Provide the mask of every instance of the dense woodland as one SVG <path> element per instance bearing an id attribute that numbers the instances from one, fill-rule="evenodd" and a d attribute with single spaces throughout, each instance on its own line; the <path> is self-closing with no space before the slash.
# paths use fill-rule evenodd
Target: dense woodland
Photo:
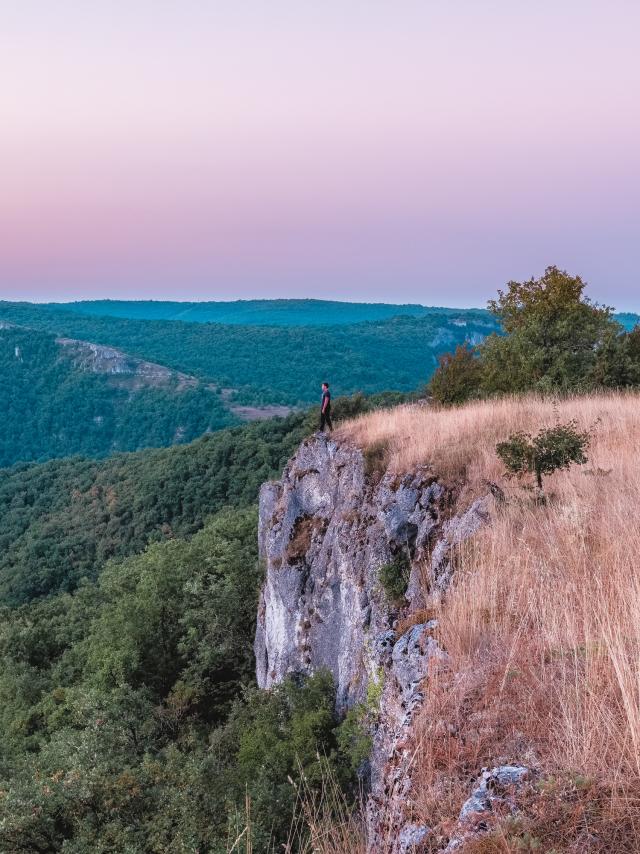
<path id="1" fill-rule="evenodd" d="M 204 433 L 237 423 L 237 419 L 225 407 L 220 395 L 203 386 L 179 388 L 177 382 L 164 387 L 144 387 L 133 390 L 114 378 L 89 371 L 77 365 L 66 350 L 58 345 L 52 333 L 16 328 L 0 329 L 0 410 L 2 414 L 2 428 L 0 432 L 0 467 L 19 461 L 43 460 L 75 454 L 103 456 L 114 452 L 169 445 L 177 441 L 190 441 Z"/>
<path id="2" fill-rule="evenodd" d="M 0 678 L 0 851 L 58 852 L 223 852 L 245 825 L 246 795 L 250 795 L 255 851 L 287 837 L 296 797 L 289 780 L 303 768 L 313 789 L 329 771 L 348 793 L 354 785 L 353 732 L 333 718 L 333 681 L 323 673 L 303 685 L 286 684 L 268 696 L 254 689 L 253 633 L 262 568 L 258 563 L 255 504 L 260 483 L 277 474 L 298 443 L 315 427 L 316 412 L 220 431 L 185 446 L 115 456 L 101 462 L 79 458 L 13 467 L 0 472 L 1 563 Z M 360 397 L 335 402 L 337 419 L 399 400 L 398 394 L 367 400 Z"/>
<path id="3" fill-rule="evenodd" d="M 302 405 L 317 401 L 320 381 L 328 379 L 338 394 L 374 393 L 392 389 L 409 392 L 423 385 L 436 367 L 438 355 L 466 341 L 477 342 L 500 327 L 487 312 L 477 310 L 433 314 L 423 317 L 395 317 L 385 320 L 333 326 L 248 326 L 87 316 L 70 311 L 24 303 L 0 303 L 0 320 L 46 330 L 61 335 L 116 347 L 128 353 L 207 380 L 218 386 L 236 389 L 235 400 L 240 403 Z"/>
<path id="4" fill-rule="evenodd" d="M 380 320 L 402 315 L 418 317 L 434 315 L 460 314 L 457 310 L 433 308 L 412 304 L 398 305 L 383 303 L 354 303 L 307 299 L 277 299 L 273 300 L 251 300 L 196 302 L 97 300 L 48 305 L 53 308 L 73 311 L 82 314 L 138 319 L 166 320 L 268 326 L 287 326 L 308 325 L 321 326 L 356 323 L 365 321 Z"/>
<path id="5" fill-rule="evenodd" d="M 309 428 L 302 413 L 286 419 L 257 423 L 208 435 L 188 445 L 131 454 L 117 454 L 103 461 L 77 457 L 35 465 L 18 465 L 0 472 L 0 600 L 15 605 L 49 593 L 73 590 L 82 579 L 95 579 L 107 560 L 136 553 L 149 542 L 190 535 L 203 526 L 206 519 L 226 506 L 246 507 L 255 502 L 260 483 L 276 475 Z"/>

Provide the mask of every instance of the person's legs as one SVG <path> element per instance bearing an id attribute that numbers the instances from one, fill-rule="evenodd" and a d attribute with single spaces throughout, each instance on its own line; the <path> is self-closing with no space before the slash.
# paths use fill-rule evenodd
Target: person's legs
<path id="1" fill-rule="evenodd" d="M 326 425 L 332 432 L 333 428 L 330 411 L 326 410 L 320 412 L 320 421 L 319 430 L 324 433 Z"/>

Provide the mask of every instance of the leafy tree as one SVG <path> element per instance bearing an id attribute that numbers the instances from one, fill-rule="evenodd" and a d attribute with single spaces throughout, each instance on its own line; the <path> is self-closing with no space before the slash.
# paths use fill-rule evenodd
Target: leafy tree
<path id="1" fill-rule="evenodd" d="M 616 330 L 609 330 L 603 337 L 602 343 L 598 350 L 591 376 L 594 385 L 607 388 L 622 388 L 634 386 L 640 384 L 640 326 L 627 333 L 621 333 Z"/>
<path id="2" fill-rule="evenodd" d="M 496 451 L 506 468 L 509 476 L 520 476 L 527 473 L 534 474 L 538 489 L 542 490 L 542 477 L 561 469 L 567 469 L 573 464 L 583 464 L 587 462 L 586 452 L 590 441 L 590 431 L 580 431 L 573 420 L 564 424 L 559 424 L 553 427 L 541 429 L 535 436 L 522 432 L 513 433 L 506 441 L 497 444 Z"/>
<path id="3" fill-rule="evenodd" d="M 622 332 L 622 328 L 613 320 L 610 308 L 593 303 L 584 294 L 585 282 L 578 276 L 571 276 L 555 267 L 548 267 L 541 278 L 522 282 L 509 281 L 506 291 L 498 291 L 498 299 L 489 302 L 489 309 L 500 322 L 506 336 L 492 335 L 480 346 L 483 371 L 483 387 L 486 393 L 507 393 L 537 389 L 542 391 L 578 389 L 593 385 L 595 381 L 594 370 L 603 341 Z"/>
<path id="4" fill-rule="evenodd" d="M 429 392 L 438 403 L 446 405 L 460 404 L 477 394 L 480 388 L 482 375 L 482 369 L 476 348 L 472 347 L 467 344 L 460 344 L 453 353 L 446 353 L 440 356 L 438 366 L 429 384 Z"/>

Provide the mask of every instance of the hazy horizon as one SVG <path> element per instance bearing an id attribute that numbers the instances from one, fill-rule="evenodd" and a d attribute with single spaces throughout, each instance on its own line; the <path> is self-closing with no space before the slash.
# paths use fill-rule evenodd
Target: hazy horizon
<path id="1" fill-rule="evenodd" d="M 36 305 L 54 304 L 63 306 L 84 302 L 141 302 L 186 304 L 193 305 L 211 303 L 228 303 L 260 301 L 302 301 L 329 302 L 364 305 L 380 304 L 400 307 L 416 305 L 424 308 L 437 309 L 447 309 L 472 310 L 487 309 L 487 303 L 481 304 L 462 304 L 428 303 L 416 301 L 406 301 L 400 302 L 382 299 L 374 300 L 334 299 L 326 300 L 316 297 L 297 296 L 289 297 L 268 296 L 250 297 L 241 297 L 234 299 L 207 299 L 193 300 L 187 299 L 146 297 L 127 299 L 120 297 L 99 296 L 64 300 L 47 299 L 19 300 L 5 300 L 9 302 L 24 302 Z M 625 307 L 611 306 L 616 313 L 640 314 L 640 299 L 635 306 Z"/>
<path id="2" fill-rule="evenodd" d="M 623 310 L 638 310 L 640 251 L 640 64 L 637 59 L 640 6 L 626 0 L 517 4 L 504 0 L 485 5 L 465 0 L 392 4 L 376 0 L 316 4 L 291 0 L 232 2 L 134 0 L 117 10 L 107 2 L 1 2 L 0 69 L 6 84 L 0 92 L 0 186 L 0 299 L 50 301 L 105 298 L 197 301 L 263 298 L 310 298 L 481 308 L 506 282 L 540 275 L 551 263 L 584 277 L 591 298 Z"/>

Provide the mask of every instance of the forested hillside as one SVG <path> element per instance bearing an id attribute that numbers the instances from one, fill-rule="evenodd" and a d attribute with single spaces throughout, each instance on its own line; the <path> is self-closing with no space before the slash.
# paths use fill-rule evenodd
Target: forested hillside
<path id="1" fill-rule="evenodd" d="M 366 321 L 386 319 L 402 315 L 418 317 L 449 313 L 458 314 L 458 310 L 433 308 L 412 304 L 358 303 L 303 299 L 274 299 L 270 300 L 241 300 L 225 302 L 215 301 L 199 302 L 92 300 L 58 304 L 51 302 L 50 307 L 90 315 L 109 316 L 134 319 L 177 320 L 188 322 L 208 322 L 265 326 L 328 325 L 349 324 Z"/>
<path id="2" fill-rule="evenodd" d="M 484 311 L 445 313 L 419 318 L 397 317 L 386 320 L 334 326 L 247 326 L 86 316 L 58 308 L 6 302 L 0 304 L 0 319 L 70 337 L 118 347 L 126 352 L 208 380 L 218 386 L 235 389 L 236 403 L 304 405 L 317 399 L 320 381 L 328 379 L 338 394 L 373 393 L 387 390 L 412 391 L 425 384 L 435 369 L 439 355 L 466 341 L 476 343 L 499 327 L 495 321 Z"/>
<path id="3" fill-rule="evenodd" d="M 101 456 L 117 451 L 127 451 L 191 440 L 209 430 L 217 430 L 238 421 L 228 410 L 219 395 L 201 383 L 186 384 L 168 372 L 161 382 L 138 377 L 134 373 L 102 374 L 81 363 L 72 347 L 60 345 L 51 333 L 17 328 L 0 328 L 0 410 L 2 414 L 2 429 L 0 433 L 0 467 L 19 461 L 42 460 L 74 454 Z"/>
<path id="4" fill-rule="evenodd" d="M 402 316 L 444 318 L 448 316 L 465 317 L 469 319 L 488 317 L 488 311 L 481 309 L 458 309 L 411 304 L 359 303 L 309 299 L 274 299 L 270 300 L 241 300 L 225 302 L 180 302 L 145 300 L 134 301 L 112 300 L 91 300 L 68 303 L 48 303 L 48 307 L 82 314 L 136 319 L 179 320 L 187 322 L 212 322 L 225 324 L 290 326 L 305 325 L 320 326 L 356 323 Z M 625 329 L 630 330 L 640 322 L 640 315 L 628 312 L 616 313 L 616 319 Z"/>
<path id="5" fill-rule="evenodd" d="M 54 592 L 74 589 L 81 579 L 94 579 L 109 558 L 139 552 L 148 542 L 188 535 L 200 529 L 208 517 L 227 505 L 246 507 L 255 501 L 260 483 L 276 474 L 302 436 L 306 415 L 300 414 L 279 421 L 259 423 L 207 435 L 189 445 L 130 454 L 119 454 L 103 461 L 73 458 L 36 465 L 20 465 L 0 472 L 0 601 L 16 604 Z"/>
<path id="6" fill-rule="evenodd" d="M 286 418 L 248 424 L 204 436 L 190 444 L 112 456 L 102 461 L 76 457 L 36 464 L 20 464 L 0 471 L 0 604 L 17 605 L 50 593 L 74 590 L 82 580 L 95 579 L 108 559 L 137 553 L 149 543 L 187 536 L 199 530 L 211 515 L 226 507 L 248 507 L 255 502 L 260 484 L 276 475 L 302 439 L 317 427 L 316 410 L 292 414 Z M 334 401 L 335 419 L 403 400 L 402 395 L 388 394 L 365 398 L 358 396 Z"/>
<path id="7" fill-rule="evenodd" d="M 317 791 L 327 773 L 348 792 L 353 782 L 352 730 L 341 727 L 335 717 L 332 679 L 322 672 L 303 685 L 288 683 L 268 695 L 255 690 L 252 646 L 262 566 L 258 563 L 255 503 L 260 483 L 278 473 L 296 445 L 314 428 L 316 412 L 221 431 L 185 446 L 118 455 L 102 462 L 74 459 L 14 467 L 0 472 L 1 563 L 0 650 L 0 851 L 56 852 L 225 852 L 246 826 L 248 796 L 254 851 L 268 851 L 273 841 L 287 839 L 297 797 L 289 781 L 304 769 L 310 790 Z M 366 400 L 360 397 L 336 401 L 337 419 L 399 400 L 398 394 Z"/>

